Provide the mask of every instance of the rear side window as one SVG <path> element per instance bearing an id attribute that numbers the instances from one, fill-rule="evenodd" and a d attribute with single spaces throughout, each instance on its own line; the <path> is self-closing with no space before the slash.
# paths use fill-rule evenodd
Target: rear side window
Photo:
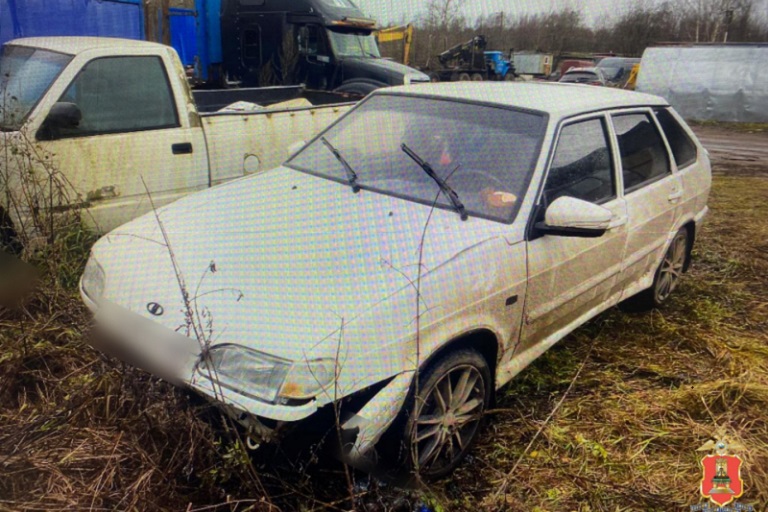
<path id="1" fill-rule="evenodd" d="M 668 141 L 678 168 L 683 168 L 695 162 L 697 158 L 697 150 L 695 145 L 682 127 L 671 113 L 666 109 L 658 109 L 655 113 Z"/>
<path id="2" fill-rule="evenodd" d="M 561 131 L 557 147 L 544 190 L 544 198 L 547 204 L 562 196 L 567 196 L 595 203 L 604 202 L 616 196 L 615 176 L 603 119 L 590 119 L 565 126 Z"/>
<path id="3" fill-rule="evenodd" d="M 61 130 L 60 137 L 73 137 L 166 128 L 180 126 L 169 82 L 160 57 L 120 57 L 95 59 L 87 64 L 74 80 L 60 100 L 76 104 L 82 113 L 82 119 L 78 127 Z"/>
<path id="4" fill-rule="evenodd" d="M 625 193 L 630 192 L 671 173 L 671 168 L 666 147 L 656 127 L 649 114 L 642 113 L 638 114 L 631 114 L 617 115 L 612 117 L 619 144 Z"/>

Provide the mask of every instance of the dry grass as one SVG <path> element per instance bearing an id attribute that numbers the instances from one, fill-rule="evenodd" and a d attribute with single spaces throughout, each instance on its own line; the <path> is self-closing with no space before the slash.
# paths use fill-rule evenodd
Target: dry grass
<path id="1" fill-rule="evenodd" d="M 505 388 L 469 460 L 449 479 L 422 490 L 408 492 L 357 483 L 361 510 L 411 510 L 422 499 L 443 510 L 579 511 L 676 510 L 698 502 L 699 447 L 723 426 L 748 449 L 744 454 L 746 493 L 740 501 L 757 505 L 768 503 L 768 341 L 768 221 L 768 180 L 763 176 L 716 176 L 709 222 L 699 239 L 693 269 L 665 309 L 646 315 L 627 315 L 611 310 L 566 339 Z M 0 314 L 0 510 L 271 510 L 248 473 L 248 466 L 211 409 L 181 391 L 98 354 L 83 343 L 89 317 L 73 291 L 85 254 L 77 249 L 77 233 L 57 254 L 65 254 L 65 273 L 43 267 L 44 285 L 25 310 Z M 271 462 L 258 468 L 275 510 L 343 510 L 347 491 L 342 467 L 329 463 L 319 464 L 311 446 L 309 453 L 278 469 Z M 522 455 L 522 460 L 503 498 L 489 502 L 500 481 Z M 585 361 L 583 371 L 549 424 L 544 422 Z M 526 454 L 523 450 L 543 424 L 543 431 Z"/>

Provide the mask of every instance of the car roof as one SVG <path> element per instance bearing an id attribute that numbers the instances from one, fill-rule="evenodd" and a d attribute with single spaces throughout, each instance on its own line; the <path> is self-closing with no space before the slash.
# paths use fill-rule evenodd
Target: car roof
<path id="1" fill-rule="evenodd" d="M 444 83 L 416 84 L 376 90 L 373 94 L 389 94 L 418 95 L 438 97 L 454 100 L 475 101 L 544 112 L 553 117 L 562 118 L 602 109 L 655 105 L 666 106 L 668 102 L 660 97 L 621 89 L 552 82 L 446 82 Z"/>
<path id="2" fill-rule="evenodd" d="M 588 72 L 596 74 L 600 73 L 596 67 L 574 67 L 566 71 L 565 75 L 573 73 L 581 73 Z"/>
<path id="3" fill-rule="evenodd" d="M 152 48 L 153 47 L 162 48 L 166 47 L 157 43 L 135 40 L 119 38 L 101 37 L 80 37 L 59 36 L 55 37 L 36 37 L 15 39 L 7 42 L 7 45 L 25 46 L 39 48 L 52 51 L 74 55 L 92 50 L 109 48 L 120 49 L 121 51 Z"/>

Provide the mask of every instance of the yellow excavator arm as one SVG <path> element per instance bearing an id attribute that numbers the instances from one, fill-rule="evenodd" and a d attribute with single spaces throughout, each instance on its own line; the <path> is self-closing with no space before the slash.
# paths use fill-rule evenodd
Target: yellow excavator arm
<path id="1" fill-rule="evenodd" d="M 384 28 L 375 32 L 375 36 L 379 44 L 400 41 L 404 41 L 403 60 L 403 64 L 409 65 L 411 47 L 413 43 L 414 29 L 412 24 L 406 24 L 408 25 L 390 27 Z"/>

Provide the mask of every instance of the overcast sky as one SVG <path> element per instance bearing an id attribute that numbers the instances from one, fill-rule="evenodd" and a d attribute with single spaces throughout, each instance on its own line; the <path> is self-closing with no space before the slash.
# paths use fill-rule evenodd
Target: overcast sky
<path id="1" fill-rule="evenodd" d="M 593 25 L 606 21 L 610 22 L 616 17 L 622 14 L 628 7 L 639 4 L 653 3 L 655 0 L 465 0 L 465 15 L 474 20 L 479 15 L 504 11 L 511 14 L 534 13 L 553 10 L 559 10 L 564 7 L 569 6 L 584 13 L 586 21 Z M 365 12 L 377 20 L 380 24 L 385 25 L 402 21 L 411 22 L 416 20 L 423 11 L 429 0 L 355 0 L 358 6 Z M 760 11 L 768 14 L 768 0 L 756 0 L 756 4 L 761 4 Z"/>

